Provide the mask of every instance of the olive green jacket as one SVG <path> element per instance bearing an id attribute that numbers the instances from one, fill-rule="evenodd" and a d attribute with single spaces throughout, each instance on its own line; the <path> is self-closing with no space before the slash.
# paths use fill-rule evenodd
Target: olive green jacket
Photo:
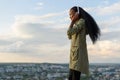
<path id="1" fill-rule="evenodd" d="M 73 26 L 71 29 L 69 26 L 69 30 L 68 28 L 67 33 L 68 37 L 71 41 L 70 56 L 70 61 L 69 68 L 75 70 L 79 71 L 84 74 L 89 75 L 89 66 L 88 55 L 87 51 L 86 38 L 85 22 L 85 20 L 83 19 L 79 19 Z"/>

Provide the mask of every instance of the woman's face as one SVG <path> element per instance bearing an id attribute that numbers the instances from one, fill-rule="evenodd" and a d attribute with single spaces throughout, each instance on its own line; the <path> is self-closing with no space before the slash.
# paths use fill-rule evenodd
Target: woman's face
<path id="1" fill-rule="evenodd" d="M 75 11 L 71 9 L 69 12 L 70 19 L 73 20 L 73 18 L 76 12 Z"/>

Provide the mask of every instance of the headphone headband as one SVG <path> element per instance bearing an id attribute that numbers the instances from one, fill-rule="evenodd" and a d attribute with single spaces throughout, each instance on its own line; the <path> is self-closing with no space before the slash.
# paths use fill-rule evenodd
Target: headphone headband
<path id="1" fill-rule="evenodd" d="M 79 14 L 79 6 L 77 6 L 77 11 Z"/>

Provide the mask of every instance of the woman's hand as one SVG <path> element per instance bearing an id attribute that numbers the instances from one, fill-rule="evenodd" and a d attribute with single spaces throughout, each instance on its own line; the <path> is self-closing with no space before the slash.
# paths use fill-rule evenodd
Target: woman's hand
<path id="1" fill-rule="evenodd" d="M 71 20 L 72 20 L 70 25 L 71 29 L 75 23 L 79 18 L 79 14 L 77 13 L 75 13 L 75 14 Z"/>

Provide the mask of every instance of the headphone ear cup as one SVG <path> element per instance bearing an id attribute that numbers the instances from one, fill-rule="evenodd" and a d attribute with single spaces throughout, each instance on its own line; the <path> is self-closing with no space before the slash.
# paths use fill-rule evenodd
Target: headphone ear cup
<path id="1" fill-rule="evenodd" d="M 76 16 L 77 15 L 80 13 L 76 12 Z"/>

